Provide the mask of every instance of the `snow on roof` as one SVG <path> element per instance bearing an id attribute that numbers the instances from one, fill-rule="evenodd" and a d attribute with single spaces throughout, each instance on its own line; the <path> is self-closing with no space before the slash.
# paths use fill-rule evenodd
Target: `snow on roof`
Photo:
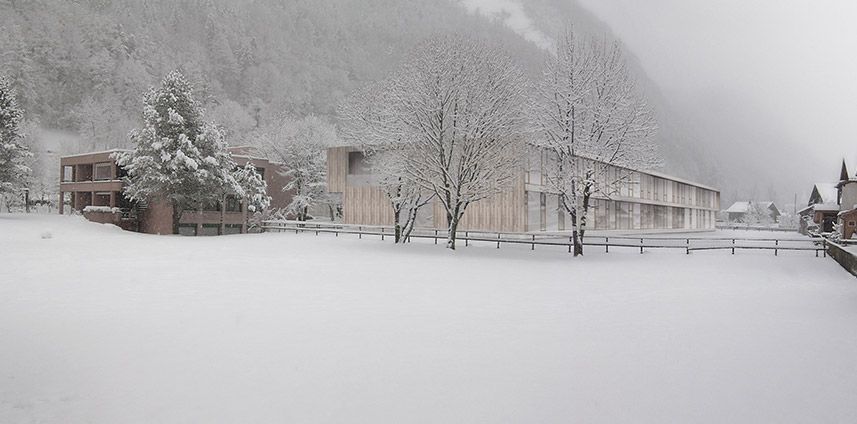
<path id="1" fill-rule="evenodd" d="M 765 209 L 770 209 L 772 206 L 775 207 L 774 203 L 771 201 L 749 202 L 740 201 L 736 202 L 725 211 L 728 213 L 746 213 L 750 211 L 751 205 Z"/>
<path id="2" fill-rule="evenodd" d="M 101 151 L 88 152 L 61 156 L 61 158 L 70 158 L 82 156 L 95 155 L 108 153 L 125 152 L 129 152 L 132 150 L 119 148 L 114 148 L 116 149 L 112 149 Z"/>
<path id="3" fill-rule="evenodd" d="M 827 203 L 823 203 L 825 204 L 819 204 L 813 205 L 814 210 L 819 211 L 837 211 L 840 209 L 839 205 L 835 204 Z"/>
<path id="4" fill-rule="evenodd" d="M 818 193 L 821 199 L 821 203 L 838 203 L 838 191 L 836 183 L 817 183 L 814 187 L 816 192 Z"/>
<path id="5" fill-rule="evenodd" d="M 750 202 L 735 202 L 725 211 L 728 213 L 745 213 L 749 211 L 750 207 Z"/>

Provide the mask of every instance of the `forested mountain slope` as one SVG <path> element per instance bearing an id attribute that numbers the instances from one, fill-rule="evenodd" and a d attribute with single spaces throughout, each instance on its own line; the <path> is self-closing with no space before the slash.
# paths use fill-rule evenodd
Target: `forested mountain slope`
<path id="1" fill-rule="evenodd" d="M 532 74 L 538 73 L 546 52 L 506 25 L 504 14 L 479 13 L 456 0 L 158 0 L 147 1 L 127 0 L 0 0 L 0 72 L 11 76 L 29 119 L 42 127 L 79 134 L 82 140 L 75 146 L 63 146 L 63 152 L 126 146 L 128 131 L 138 125 L 142 92 L 172 69 L 181 68 L 196 83 L 197 97 L 203 100 L 209 116 L 228 126 L 234 138 L 283 114 L 332 115 L 338 102 L 352 90 L 389 72 L 418 41 L 435 34 L 452 32 L 471 33 L 501 44 Z M 534 0 L 520 3 L 536 30 L 550 36 L 572 21 L 579 30 L 610 37 L 610 30 L 571 0 Z M 688 177 L 706 179 L 695 165 L 695 148 L 684 142 L 690 139 L 670 121 L 670 112 L 641 72 L 640 76 L 651 89 L 654 102 L 661 116 L 662 138 L 668 169 Z"/>

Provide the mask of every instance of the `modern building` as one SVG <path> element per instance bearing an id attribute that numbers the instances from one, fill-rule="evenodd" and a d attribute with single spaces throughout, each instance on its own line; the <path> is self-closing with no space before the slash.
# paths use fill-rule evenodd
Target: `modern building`
<path id="1" fill-rule="evenodd" d="M 741 201 L 733 203 L 726 211 L 728 222 L 739 223 L 746 223 L 752 219 L 751 215 L 761 216 L 763 215 L 773 223 L 778 222 L 781 213 L 774 202 L 768 201 L 755 202 L 749 201 Z"/>
<path id="2" fill-rule="evenodd" d="M 165 202 L 140 203 L 129 200 L 123 194 L 125 171 L 116 163 L 115 155 L 124 151 L 119 149 L 65 156 L 60 159 L 60 176 L 59 213 L 63 214 L 66 206 L 81 213 L 91 221 L 114 224 L 126 230 L 155 234 L 172 234 L 172 206 Z M 249 214 L 242 200 L 229 196 L 223 204 L 219 203 L 207 206 L 201 211 L 185 211 L 180 221 L 180 233 L 186 235 L 210 235 L 246 233 Z M 287 183 L 282 166 L 269 160 L 252 156 L 249 147 L 234 147 L 229 149 L 238 165 L 244 166 L 251 161 L 267 183 L 269 195 L 272 199 L 271 208 L 285 208 L 291 200 L 293 193 L 282 191 Z"/>
<path id="3" fill-rule="evenodd" d="M 617 194 L 610 196 L 594 196 L 587 223 L 591 230 L 714 230 L 721 195 L 717 189 L 656 172 L 631 170 L 610 166 L 607 174 L 630 173 L 630 177 L 614 190 Z M 560 208 L 558 196 L 550 192 L 543 181 L 545 155 L 536 153 L 528 161 L 528 171 L 522 171 L 513 187 L 491 198 L 480 201 L 469 206 L 459 226 L 459 230 L 517 232 L 563 232 L 572 228 L 570 220 Z M 389 201 L 381 188 L 374 184 L 363 154 L 357 147 L 336 147 L 328 150 L 328 191 L 341 198 L 344 223 L 363 225 L 392 225 L 394 220 Z M 427 228 L 446 228 L 445 214 L 439 201 L 424 207 L 417 220 L 417 226 Z"/>

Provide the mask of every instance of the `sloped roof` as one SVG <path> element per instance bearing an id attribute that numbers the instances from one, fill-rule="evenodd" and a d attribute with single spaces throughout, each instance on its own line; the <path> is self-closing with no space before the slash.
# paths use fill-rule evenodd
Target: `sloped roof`
<path id="1" fill-rule="evenodd" d="M 774 210 L 779 214 L 779 211 L 774 202 L 770 201 L 750 202 L 746 202 L 740 201 L 736 202 L 725 211 L 728 213 L 745 213 L 749 212 L 751 207 L 761 208 L 765 209 Z"/>
<path id="2" fill-rule="evenodd" d="M 838 204 L 832 204 L 826 203 L 824 204 L 819 204 L 813 205 L 814 210 L 819 211 L 837 211 L 840 209 Z"/>
<path id="3" fill-rule="evenodd" d="M 820 198 L 820 203 L 838 203 L 838 189 L 836 183 L 816 183 L 814 186 L 814 194 L 817 193 Z"/>
<path id="4" fill-rule="evenodd" d="M 747 213 L 750 209 L 750 202 L 740 202 L 740 201 L 732 204 L 726 211 L 728 213 Z"/>

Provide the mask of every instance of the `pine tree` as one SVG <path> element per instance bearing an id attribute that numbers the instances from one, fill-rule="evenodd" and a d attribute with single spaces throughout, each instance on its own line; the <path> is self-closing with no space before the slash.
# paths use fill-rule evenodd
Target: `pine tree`
<path id="1" fill-rule="evenodd" d="M 136 148 L 131 152 L 119 156 L 118 163 L 128 171 L 128 182 L 124 193 L 133 200 L 148 202 L 158 200 L 169 202 L 173 209 L 173 233 L 178 234 L 179 222 L 184 211 L 190 209 L 200 209 L 206 204 L 219 202 L 224 192 L 245 195 L 232 172 L 237 166 L 228 151 L 223 134 L 215 125 L 203 121 L 203 113 L 193 98 L 191 85 L 179 71 L 173 71 L 164 78 L 160 88 L 151 90 L 144 96 L 143 128 L 132 132 L 131 139 Z"/>
<path id="2" fill-rule="evenodd" d="M 27 159 L 32 156 L 27 147 L 20 143 L 21 138 L 20 127 L 23 111 L 19 109 L 9 81 L 6 77 L 0 76 L 0 196 L 14 195 L 26 185 L 30 174 L 30 169 L 26 163 Z M 8 198 L 6 204 L 8 208 Z"/>

